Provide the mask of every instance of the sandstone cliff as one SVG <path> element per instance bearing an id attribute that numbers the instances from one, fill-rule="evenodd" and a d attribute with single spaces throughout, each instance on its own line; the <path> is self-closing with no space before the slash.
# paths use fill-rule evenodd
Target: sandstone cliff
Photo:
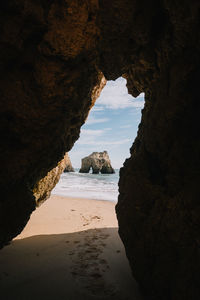
<path id="1" fill-rule="evenodd" d="M 64 171 L 65 172 L 74 172 L 74 169 L 72 165 L 71 161 L 69 157 L 69 154 L 66 159 L 66 165 Z"/>
<path id="2" fill-rule="evenodd" d="M 94 152 L 90 155 L 89 156 L 82 159 L 82 163 L 81 168 L 79 172 L 82 173 L 89 173 L 90 169 L 92 169 L 93 174 L 97 174 L 100 172 L 103 174 L 110 174 L 115 173 L 114 169 L 112 168 L 110 159 L 108 154 L 107 151 L 103 151 L 105 152 Z"/>
<path id="3" fill-rule="evenodd" d="M 35 197 L 36 205 L 38 206 L 44 202 L 45 200 L 49 198 L 52 190 L 58 182 L 60 178 L 61 175 L 65 169 L 70 167 L 71 169 L 71 162 L 69 158 L 68 153 L 66 153 L 63 159 L 59 162 L 57 166 L 50 171 L 49 171 L 47 175 L 43 178 L 35 185 L 33 189 L 33 193 Z"/>

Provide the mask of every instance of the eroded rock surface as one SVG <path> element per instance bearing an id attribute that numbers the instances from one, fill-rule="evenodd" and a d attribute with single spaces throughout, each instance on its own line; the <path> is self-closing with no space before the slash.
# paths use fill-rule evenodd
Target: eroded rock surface
<path id="1" fill-rule="evenodd" d="M 103 151 L 105 152 L 94 152 L 90 155 L 82 159 L 81 169 L 78 171 L 81 173 L 89 173 L 90 169 L 92 169 L 92 173 L 95 174 L 99 174 L 100 171 L 103 174 L 110 174 L 115 173 L 114 169 L 112 167 L 110 159 L 108 154 L 107 151 Z"/>
<path id="2" fill-rule="evenodd" d="M 73 169 L 67 152 L 64 157 L 57 165 L 57 166 L 47 173 L 47 175 L 43 178 L 35 185 L 33 189 L 33 193 L 35 198 L 36 204 L 37 206 L 41 205 L 44 201 L 50 197 L 52 189 L 53 189 L 58 182 L 62 173 L 67 169 L 65 168 L 72 170 Z"/>
<path id="3" fill-rule="evenodd" d="M 69 156 L 68 154 L 66 161 L 66 165 L 64 171 L 65 172 L 74 172 L 74 169 L 72 165 L 71 161 L 69 157 Z"/>
<path id="4" fill-rule="evenodd" d="M 99 30 L 96 24 L 96 18 L 98 7 L 98 1 L 41 1 L 23 0 L 17 1 L 11 0 L 0 4 L 0 30 L 1 34 L 0 43 L 0 66 L 2 75 L 0 79 L 1 94 L 0 115 L 1 153 L 0 184 L 1 189 L 0 210 L 0 247 L 21 231 L 35 207 L 36 203 L 33 193 L 34 188 L 58 163 L 71 148 L 79 136 L 80 129 L 105 82 L 102 72 L 97 67 L 96 61 L 97 53 L 96 47 Z"/>
<path id="5" fill-rule="evenodd" d="M 144 91 L 146 102 L 137 137 L 131 149 L 131 158 L 127 160 L 120 173 L 119 189 L 120 193 L 117 209 L 120 235 L 124 243 L 134 275 L 149 298 L 167 300 L 184 300 L 199 299 L 199 271 L 200 263 L 199 250 L 200 230 L 199 217 L 200 213 L 199 202 L 200 159 L 199 118 L 200 39 L 199 22 L 200 2 L 195 0 L 175 1 L 89 0 L 55 1 L 12 0 L 0 2 L 0 66 L 1 70 L 0 85 L 1 89 L 0 122 L 1 145 L 0 150 L 0 188 L 1 192 L 0 207 L 0 246 L 4 245 L 23 229 L 36 205 L 33 189 L 63 158 L 65 153 L 70 150 L 79 136 L 80 127 L 84 122 L 95 100 L 105 83 L 105 79 L 115 79 L 122 75 L 126 78 L 129 92 L 135 96 Z"/>

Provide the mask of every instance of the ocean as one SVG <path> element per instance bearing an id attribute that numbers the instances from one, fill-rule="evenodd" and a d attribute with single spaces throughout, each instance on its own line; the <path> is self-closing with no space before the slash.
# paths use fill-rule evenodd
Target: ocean
<path id="1" fill-rule="evenodd" d="M 53 194 L 64 196 L 84 198 L 91 199 L 101 200 L 105 200 L 117 202 L 118 194 L 119 169 L 115 169 L 115 174 L 105 174 L 79 173 L 78 170 L 80 169 L 75 169 L 75 172 L 65 173 L 62 174 L 60 180 L 56 186 L 52 191 L 52 195 Z"/>

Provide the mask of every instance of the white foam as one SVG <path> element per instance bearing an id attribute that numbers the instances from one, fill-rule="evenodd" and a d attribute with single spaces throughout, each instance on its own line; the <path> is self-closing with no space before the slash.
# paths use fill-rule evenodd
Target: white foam
<path id="1" fill-rule="evenodd" d="M 107 200 L 116 202 L 118 197 L 118 186 L 119 172 L 117 169 L 115 174 L 90 174 L 78 173 L 78 171 L 71 173 L 64 173 L 62 174 L 59 182 L 53 190 L 52 193 L 57 195 L 74 197 L 94 199 L 101 200 Z"/>

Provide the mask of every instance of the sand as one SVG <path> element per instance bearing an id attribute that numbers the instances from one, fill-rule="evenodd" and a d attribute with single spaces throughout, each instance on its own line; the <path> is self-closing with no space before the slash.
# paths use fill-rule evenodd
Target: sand
<path id="1" fill-rule="evenodd" d="M 137 284 L 133 278 L 130 269 L 125 253 L 123 245 L 118 235 L 117 222 L 115 212 L 115 204 L 111 202 L 85 199 L 69 198 L 54 195 L 33 213 L 29 222 L 23 232 L 9 245 L 3 248 L 0 252 L 0 295 L 2 300 L 33 300 L 31 299 L 56 300 L 64 299 L 71 300 L 77 299 L 84 300 L 119 300 L 142 300 Z"/>

